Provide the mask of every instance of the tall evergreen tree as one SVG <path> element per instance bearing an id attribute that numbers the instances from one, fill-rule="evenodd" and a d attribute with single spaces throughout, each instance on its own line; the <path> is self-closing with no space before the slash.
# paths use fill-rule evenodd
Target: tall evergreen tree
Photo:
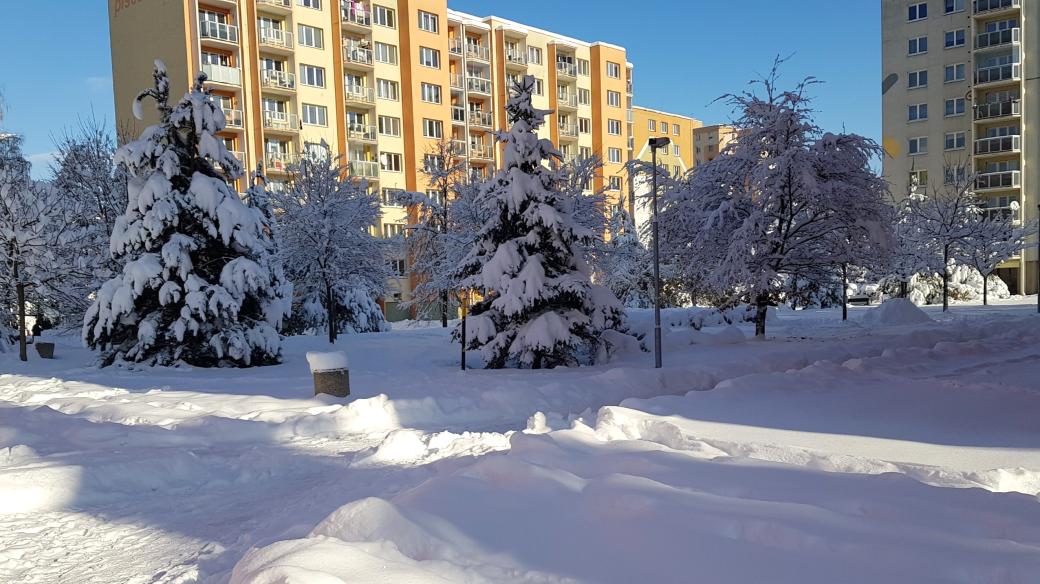
<path id="1" fill-rule="evenodd" d="M 240 164 L 216 135 L 226 126 L 223 113 L 204 87 L 206 75 L 200 74 L 190 91 L 175 105 L 169 105 L 170 82 L 162 62 L 157 60 L 154 73 L 155 87 L 139 94 L 134 103 L 135 117 L 142 118 L 140 106 L 146 97 L 155 99 L 161 122 L 145 129 L 140 138 L 123 146 L 116 154 L 116 161 L 126 166 L 129 176 L 127 210 L 115 223 L 110 248 L 114 257 L 123 263 L 122 273 L 102 285 L 84 319 L 83 337 L 88 346 L 102 350 L 102 366 L 121 360 L 160 365 L 183 363 L 198 366 L 251 366 L 278 363 L 282 351 L 279 329 L 288 312 L 291 287 L 284 282 L 278 261 L 270 256 L 271 244 L 261 212 L 244 204 L 225 179 L 235 180 L 243 173 Z M 225 170 L 223 175 L 215 169 L 215 163 Z"/>

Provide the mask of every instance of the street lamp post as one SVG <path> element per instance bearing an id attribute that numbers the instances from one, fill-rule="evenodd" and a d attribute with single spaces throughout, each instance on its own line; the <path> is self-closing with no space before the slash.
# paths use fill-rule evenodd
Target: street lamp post
<path id="1" fill-rule="evenodd" d="M 652 161 L 652 226 L 653 248 L 654 284 L 654 324 L 655 368 L 662 368 L 662 362 L 660 303 L 660 289 L 661 285 L 659 259 L 659 226 L 658 222 L 657 149 L 666 148 L 670 143 L 670 139 L 666 137 L 657 137 L 649 139 Z"/>
<path id="2" fill-rule="evenodd" d="M 1037 295 L 1037 311 L 1040 315 L 1040 203 L 1039 201 L 1037 206 L 1038 216 L 1038 235 L 1037 258 L 1036 273 Z M 1024 266 L 1028 263 L 1024 263 L 1023 270 Z"/>

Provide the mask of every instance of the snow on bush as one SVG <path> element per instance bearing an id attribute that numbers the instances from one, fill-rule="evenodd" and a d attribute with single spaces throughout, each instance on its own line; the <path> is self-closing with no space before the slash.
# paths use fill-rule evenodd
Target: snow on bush
<path id="1" fill-rule="evenodd" d="M 926 323 L 933 320 L 930 316 L 908 299 L 898 298 L 892 298 L 885 301 L 880 305 L 865 312 L 860 320 L 863 324 L 871 326 L 893 326 Z"/>
<path id="2" fill-rule="evenodd" d="M 983 278 L 976 269 L 963 264 L 954 264 L 948 269 L 949 279 L 949 299 L 956 301 L 979 301 L 983 299 Z M 930 274 L 916 274 L 910 278 L 908 288 L 908 298 L 918 305 L 942 304 L 942 274 Z M 988 277 L 988 298 L 1006 299 L 1012 296 L 1005 282 L 995 274 Z M 895 293 L 897 289 L 896 283 L 888 282 L 885 287 L 890 293 Z"/>

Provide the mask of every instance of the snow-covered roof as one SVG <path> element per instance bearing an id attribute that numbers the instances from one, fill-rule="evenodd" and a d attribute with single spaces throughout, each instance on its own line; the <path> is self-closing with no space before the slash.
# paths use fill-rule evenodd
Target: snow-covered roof
<path id="1" fill-rule="evenodd" d="M 554 42 L 582 47 L 603 46 L 623 51 L 627 50 L 621 46 L 601 41 L 590 42 L 577 39 L 542 29 L 530 26 L 494 15 L 482 17 L 454 10 L 448 9 L 448 17 L 462 22 L 467 25 L 480 23 L 487 27 L 486 21 L 493 19 L 501 24 L 502 28 L 521 34 L 535 33 L 551 37 Z"/>
<path id="2" fill-rule="evenodd" d="M 661 110 L 658 110 L 646 107 L 645 106 L 633 105 L 633 109 L 637 109 L 656 114 L 664 115 L 686 119 L 691 121 L 704 123 L 702 121 L 694 117 Z"/>

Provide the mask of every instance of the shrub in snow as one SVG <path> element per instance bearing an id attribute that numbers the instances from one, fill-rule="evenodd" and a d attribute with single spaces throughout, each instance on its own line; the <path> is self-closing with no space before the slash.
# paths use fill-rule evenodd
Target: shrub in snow
<path id="1" fill-rule="evenodd" d="M 931 322 L 932 318 L 908 299 L 900 298 L 893 298 L 885 301 L 880 305 L 865 312 L 860 320 L 863 324 L 871 326 L 890 326 Z"/>
<path id="2" fill-rule="evenodd" d="M 620 305 L 609 289 L 592 284 L 587 263 L 582 259 L 579 245 L 594 236 L 574 220 L 572 201 L 554 188 L 559 176 L 542 163 L 562 157 L 549 141 L 535 134 L 548 112 L 535 109 L 530 102 L 535 79 L 527 75 L 513 87 L 513 94 L 506 105 L 512 129 L 498 137 L 505 143 L 502 169 L 487 183 L 481 194 L 481 202 L 490 218 L 477 235 L 476 243 L 461 263 L 458 273 L 465 278 L 464 284 L 484 293 L 484 299 L 474 305 L 467 320 L 471 333 L 466 346 L 481 351 L 487 367 L 524 366 L 536 368 L 573 364 L 594 359 L 602 330 L 617 327 L 621 318 Z"/>
<path id="3" fill-rule="evenodd" d="M 169 105 L 169 80 L 162 62 L 156 61 L 154 88 L 140 93 L 133 105 L 137 116 L 145 96 L 156 100 L 161 122 L 144 130 L 140 138 L 120 147 L 115 160 L 127 167 L 129 201 L 124 215 L 116 219 L 110 247 L 113 257 L 123 263 L 122 272 L 102 285 L 84 318 L 83 337 L 88 346 L 102 350 L 102 366 L 118 360 L 164 365 L 180 362 L 198 366 L 252 366 L 279 362 L 282 344 L 278 330 L 289 309 L 290 288 L 283 280 L 280 264 L 272 255 L 273 245 L 260 212 L 244 204 L 226 181 L 241 176 L 241 165 L 216 134 L 225 128 L 224 114 L 205 89 L 206 75 L 200 74 L 191 90 L 174 106 Z M 226 177 L 216 170 L 215 163 L 225 170 Z"/>
<path id="4" fill-rule="evenodd" d="M 949 299 L 955 301 L 977 301 L 983 299 L 983 278 L 975 268 L 959 264 L 950 264 L 947 286 Z M 941 274 L 929 273 L 913 275 L 910 279 L 907 287 L 909 299 L 918 305 L 941 304 L 943 300 L 943 278 Z M 1009 289 L 1002 279 L 991 274 L 987 280 L 986 296 L 990 298 L 1005 299 L 1011 296 Z M 894 291 L 894 287 L 890 282 L 886 290 Z"/>

